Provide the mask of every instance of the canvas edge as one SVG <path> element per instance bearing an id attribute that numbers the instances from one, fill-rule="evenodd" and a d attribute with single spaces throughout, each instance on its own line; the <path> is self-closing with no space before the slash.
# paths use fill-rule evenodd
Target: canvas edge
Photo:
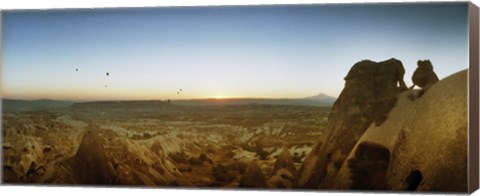
<path id="1" fill-rule="evenodd" d="M 468 147 L 469 151 L 468 158 L 469 173 L 468 180 L 468 192 L 471 193 L 475 192 L 479 187 L 479 100 L 479 31 L 479 9 L 473 2 L 469 2 L 468 10 L 469 18 L 469 63 L 470 61 L 469 70 L 469 118 L 469 128 Z"/>
<path id="2" fill-rule="evenodd" d="M 1 154 L 0 161 L 0 167 L 1 165 L 0 172 L 0 185 L 4 185 L 3 174 L 3 147 L 3 122 L 2 124 L 3 118 L 3 96 L 1 84 L 0 85 L 0 134 L 0 142 L 2 143 L 2 147 L 0 150 L 0 156 Z M 4 32 L 3 25 L 3 18 L 4 10 L 0 9 L 0 83 L 4 82 L 3 81 L 3 64 L 4 60 L 3 55 L 3 30 Z"/>
<path id="3" fill-rule="evenodd" d="M 469 73 L 468 87 L 469 93 L 468 98 L 469 102 L 468 127 L 469 132 L 468 137 L 468 193 L 472 193 L 479 189 L 479 121 L 479 38 L 479 7 L 470 1 L 468 4 L 468 26 L 469 48 Z M 3 17 L 2 17 L 5 11 L 20 11 L 43 10 L 41 9 L 28 9 L 2 10 L 0 7 L 0 79 L 1 81 L 3 62 Z M 0 186 L 8 185 L 3 182 L 3 155 L 0 158 L 0 167 Z M 106 7 L 98 9 L 130 9 L 145 8 L 145 7 Z M 87 8 L 59 8 L 55 9 L 43 9 L 46 10 L 63 10 L 67 9 L 74 10 L 89 9 Z M 332 190 L 315 190 L 316 193 L 328 193 Z M 3 103 L 1 93 L 0 94 L 0 112 L 4 110 L 2 107 Z M 269 6 L 260 4 L 261 5 L 232 5 L 235 6 Z M 0 113 L 0 133 L 2 132 L 2 119 Z M 382 193 L 380 192 L 368 192 L 360 191 L 359 193 Z M 332 3 L 323 3 L 319 5 L 332 5 Z M 242 189 L 245 191 L 251 191 L 256 189 Z M 344 193 L 355 193 L 354 191 L 350 190 Z M 3 136 L 0 134 L 0 141 L 3 142 Z M 3 153 L 3 147 L 0 151 L 1 156 Z M 178 6 L 181 7 L 193 7 L 191 6 Z M 98 186 L 90 187 L 91 188 L 99 188 Z M 442 193 L 440 192 L 432 192 L 435 194 Z M 163 6 L 159 6 L 155 8 L 163 8 Z M 51 187 L 63 187 L 55 185 Z M 194 6 L 197 7 L 208 7 L 206 6 Z M 131 187 L 119 187 L 122 188 L 133 188 Z M 18 186 L 25 186 L 25 184 L 21 184 Z M 435 3 L 445 3 L 443 2 L 432 2 Z M 390 4 L 395 2 L 386 2 Z M 223 5 L 214 5 L 218 7 Z M 71 185 L 67 185 L 66 187 L 71 187 Z M 85 187 L 84 185 L 80 185 L 80 187 Z M 133 187 L 137 189 L 142 187 Z M 410 4 L 414 2 L 406 2 Z M 169 9 L 169 6 L 164 7 Z M 109 188 L 107 187 L 99 187 L 102 188 Z M 386 192 L 389 193 L 396 193 L 394 192 Z M 0 86 L 0 93 L 2 90 Z M 159 189 L 166 189 L 163 187 Z M 403 194 L 404 192 L 397 192 Z M 268 192 L 273 190 L 267 190 Z"/>

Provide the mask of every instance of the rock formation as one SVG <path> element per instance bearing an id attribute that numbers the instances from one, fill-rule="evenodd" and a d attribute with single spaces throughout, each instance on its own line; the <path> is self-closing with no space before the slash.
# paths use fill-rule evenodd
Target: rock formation
<path id="1" fill-rule="evenodd" d="M 299 180 L 297 186 L 307 188 L 317 188 L 325 178 L 331 179 L 336 173 L 342 164 L 346 155 L 348 155 L 360 137 L 371 124 L 380 125 L 386 120 L 388 112 L 394 106 L 397 99 L 397 95 L 407 88 L 402 78 L 405 72 L 402 63 L 398 60 L 394 59 L 390 59 L 382 62 L 375 62 L 367 60 L 361 61 L 355 64 L 351 69 L 345 79 L 345 86 L 335 103 L 329 116 L 326 130 L 327 138 L 321 149 L 312 151 L 317 157 L 314 158 L 316 163 L 307 163 L 307 159 L 304 164 L 311 164 L 315 165 L 315 169 L 316 175 L 304 174 L 299 175 L 303 178 Z M 311 179 L 305 179 L 307 175 Z"/>
<path id="2" fill-rule="evenodd" d="M 296 173 L 296 169 L 291 155 L 287 148 L 284 147 L 281 153 L 279 154 L 275 163 L 275 167 L 274 168 L 272 177 L 270 178 L 268 182 L 270 187 L 275 188 L 293 188 L 294 180 Z"/>
<path id="3" fill-rule="evenodd" d="M 296 172 L 295 166 L 291 155 L 287 148 L 284 147 L 281 153 L 279 154 L 275 163 L 274 171 L 276 171 L 282 169 L 282 168 L 288 170 L 290 173 L 295 174 Z"/>
<path id="4" fill-rule="evenodd" d="M 254 159 L 253 161 L 252 160 L 249 164 L 248 162 L 245 172 L 241 178 L 239 187 L 246 188 L 266 188 L 267 184 L 263 173 L 261 169 Z"/>
<path id="5" fill-rule="evenodd" d="M 107 156 L 112 163 L 118 180 L 117 184 L 130 185 L 135 184 L 139 185 L 156 186 L 192 186 L 192 184 L 186 180 L 179 170 L 164 154 L 159 140 L 155 139 L 150 146 L 143 145 L 131 140 L 125 138 L 117 137 L 110 142 Z"/>
<path id="6" fill-rule="evenodd" d="M 295 179 L 295 188 L 313 189 L 317 188 L 320 182 L 321 177 L 325 176 L 325 169 L 319 166 L 325 163 L 326 159 L 320 159 L 321 154 L 321 150 L 322 144 L 316 144 L 312 150 L 307 156 L 300 168 Z"/>
<path id="7" fill-rule="evenodd" d="M 412 77 L 413 85 L 409 88 L 412 89 L 415 85 L 422 88 L 422 90 L 419 95 L 420 96 L 425 92 L 433 85 L 439 81 L 439 80 L 433 69 L 433 66 L 429 60 L 419 60 L 417 63 L 417 68 L 414 73 Z"/>
<path id="8" fill-rule="evenodd" d="M 418 170 L 420 172 L 423 179 L 416 190 L 423 191 L 467 191 L 467 159 L 467 136 L 468 116 L 467 71 L 462 71 L 451 76 L 437 83 L 433 86 L 419 99 L 415 101 L 415 112 L 409 116 L 402 134 L 403 141 L 399 142 L 392 150 L 392 159 L 389 171 L 389 182 L 394 190 L 404 190 L 406 186 L 409 182 L 406 182 L 407 176 Z"/>
<path id="9" fill-rule="evenodd" d="M 110 184 L 114 183 L 114 178 L 110 168 L 109 163 L 106 157 L 104 147 L 102 143 L 101 139 L 98 134 L 93 131 L 87 131 L 83 137 L 83 138 L 77 152 L 74 157 L 74 168 L 73 172 L 76 177 L 77 182 L 81 184 L 94 184 L 101 185 Z"/>
<path id="10" fill-rule="evenodd" d="M 34 137 L 28 136 L 24 136 L 20 138 L 22 145 L 22 149 L 15 149 L 11 144 L 7 143 L 3 143 L 3 151 L 5 159 L 3 161 L 3 171 L 5 175 L 4 180 L 8 182 L 31 182 L 38 174 L 42 174 L 45 170 L 45 158 L 44 154 L 42 150 L 43 148 L 38 139 Z M 13 158 L 10 154 L 21 154 L 18 159 Z"/>
<path id="11" fill-rule="evenodd" d="M 293 188 L 294 182 L 294 176 L 291 172 L 284 168 L 282 168 L 280 169 L 275 171 L 273 176 L 269 179 L 268 184 L 270 185 L 267 187 L 272 188 L 281 188 L 285 189 L 285 188 L 289 189 Z"/>
<path id="12" fill-rule="evenodd" d="M 412 102 L 408 97 L 414 91 L 408 91 L 399 95 L 399 99 L 396 105 L 390 112 L 388 120 L 380 126 L 371 125 L 359 140 L 347 158 L 347 164 L 343 164 L 330 188 L 339 189 L 376 189 L 403 190 L 461 192 L 467 191 L 467 79 L 467 71 L 462 71 L 444 79 L 434 85 L 420 98 Z"/>

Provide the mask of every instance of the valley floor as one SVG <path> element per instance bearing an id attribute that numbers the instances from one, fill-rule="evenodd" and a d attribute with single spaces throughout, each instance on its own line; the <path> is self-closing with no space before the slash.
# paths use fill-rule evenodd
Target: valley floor
<path id="1" fill-rule="evenodd" d="M 289 183 L 279 184 L 275 176 L 276 165 L 281 154 L 287 152 L 295 168 L 286 176 L 293 176 L 314 146 L 322 140 L 322 131 L 326 125 L 330 107 L 264 105 L 232 105 L 228 106 L 183 106 L 144 110 L 138 110 L 134 108 L 112 109 L 103 109 L 99 107 L 72 108 L 64 110 L 29 112 L 4 112 L 2 122 L 3 144 L 3 183 L 62 184 L 90 184 L 101 185 L 108 184 L 125 185 L 211 187 L 245 187 L 245 173 L 251 173 L 252 164 L 259 166 L 261 175 L 265 177 L 267 182 L 264 188 L 289 188 Z"/>

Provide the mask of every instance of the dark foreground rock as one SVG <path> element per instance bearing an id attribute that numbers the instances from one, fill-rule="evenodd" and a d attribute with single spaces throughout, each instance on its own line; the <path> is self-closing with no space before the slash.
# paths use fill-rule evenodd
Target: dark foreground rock
<path id="1" fill-rule="evenodd" d="M 360 137 L 372 123 L 379 125 L 385 121 L 390 110 L 395 104 L 399 93 L 406 88 L 403 78 L 405 71 L 401 62 L 395 59 L 391 59 L 381 62 L 375 62 L 368 60 L 364 60 L 357 63 L 352 67 L 345 79 L 345 86 L 335 103 L 329 116 L 326 130 L 327 138 L 322 148 L 317 151 L 312 151 L 316 156 L 313 163 L 304 163 L 315 167 L 316 175 L 304 174 L 300 174 L 303 180 L 299 180 L 297 186 L 301 188 L 318 188 L 324 179 L 333 177 L 343 163 L 344 159 L 350 152 Z M 315 179 L 305 179 L 307 175 Z M 312 168 L 302 172 L 311 172 Z"/>
<path id="2" fill-rule="evenodd" d="M 73 172 L 76 177 L 76 180 L 81 184 L 97 184 L 95 185 L 113 184 L 115 180 L 111 171 L 111 167 L 106 157 L 104 148 L 102 144 L 101 138 L 95 132 L 91 131 L 87 131 L 83 137 L 83 138 L 76 154 L 74 157 L 74 168 Z"/>
<path id="3" fill-rule="evenodd" d="M 266 188 L 267 184 L 263 173 L 261 169 L 255 160 L 247 164 L 247 166 L 246 170 L 241 179 L 239 187 L 246 188 Z"/>
<path id="4" fill-rule="evenodd" d="M 270 178 L 268 182 L 269 186 L 272 188 L 293 188 L 294 181 L 296 173 L 296 169 L 294 164 L 293 159 L 289 151 L 288 152 L 288 148 L 284 147 L 281 153 L 278 155 L 273 172 L 273 174 Z"/>
<path id="5" fill-rule="evenodd" d="M 467 71 L 463 71 L 445 78 L 434 85 L 421 97 L 413 101 L 408 98 L 414 91 L 408 91 L 399 95 L 399 99 L 396 105 L 391 111 L 386 122 L 379 126 L 370 126 L 357 143 L 347 158 L 346 162 L 332 181 L 329 188 L 340 189 L 385 190 L 409 191 L 467 192 L 467 159 Z"/>

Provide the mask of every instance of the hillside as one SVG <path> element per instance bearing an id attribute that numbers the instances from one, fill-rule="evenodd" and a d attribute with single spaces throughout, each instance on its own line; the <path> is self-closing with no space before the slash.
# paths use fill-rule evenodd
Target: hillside
<path id="1" fill-rule="evenodd" d="M 7 99 L 2 99 L 2 104 L 3 110 L 8 111 L 29 111 L 50 110 L 66 108 L 74 104 L 74 102 L 72 101 L 54 100 L 47 99 L 33 100 L 27 100 Z"/>

